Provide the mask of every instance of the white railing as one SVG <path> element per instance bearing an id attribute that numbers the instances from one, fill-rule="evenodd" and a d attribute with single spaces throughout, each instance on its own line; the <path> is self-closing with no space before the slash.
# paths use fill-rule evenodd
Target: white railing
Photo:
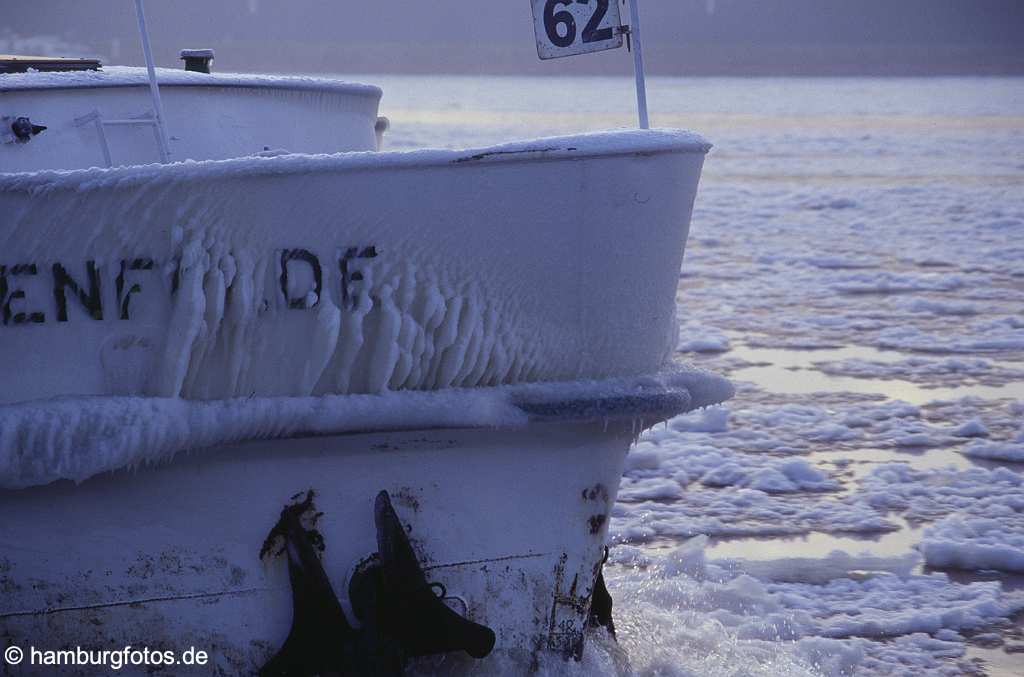
<path id="1" fill-rule="evenodd" d="M 158 148 L 161 147 L 160 131 L 152 113 L 148 112 L 138 117 L 125 119 L 104 119 L 97 109 L 88 114 L 74 119 L 75 126 L 94 125 L 96 130 L 105 165 L 112 168 L 113 162 L 105 127 L 110 126 L 134 126 L 147 125 L 152 127 Z M 165 156 L 161 153 L 161 162 L 168 162 Z"/>

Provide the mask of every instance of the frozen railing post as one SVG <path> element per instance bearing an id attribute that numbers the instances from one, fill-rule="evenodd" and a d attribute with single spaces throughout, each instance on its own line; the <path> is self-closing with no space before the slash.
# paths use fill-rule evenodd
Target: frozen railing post
<path id="1" fill-rule="evenodd" d="M 620 0 L 629 3 L 631 27 L 622 25 L 618 0 L 532 0 L 532 5 L 538 56 L 542 60 L 620 48 L 626 35 L 634 58 L 639 127 L 644 130 L 649 128 L 639 14 L 638 0 Z"/>
<path id="2" fill-rule="evenodd" d="M 170 159 L 170 153 L 158 83 L 156 79 L 155 67 L 148 35 L 143 4 L 143 0 L 135 0 L 136 10 L 140 35 L 141 43 L 147 67 L 149 83 L 153 106 L 153 115 L 161 163 L 168 163 Z"/>

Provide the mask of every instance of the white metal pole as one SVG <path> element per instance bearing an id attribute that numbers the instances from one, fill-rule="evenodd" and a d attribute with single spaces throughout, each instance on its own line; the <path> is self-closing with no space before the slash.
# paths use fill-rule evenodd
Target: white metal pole
<path id="1" fill-rule="evenodd" d="M 638 4 L 638 0 L 628 0 L 630 9 L 630 36 L 634 62 L 636 85 L 636 94 L 638 110 L 639 125 L 641 129 L 649 129 L 649 123 L 647 106 L 645 78 Z"/>
<path id="2" fill-rule="evenodd" d="M 150 45 L 143 5 L 143 0 L 135 0 L 136 10 L 141 41 L 148 72 L 149 85 L 152 99 L 154 120 L 157 130 L 157 136 L 160 158 L 162 163 L 170 162 L 170 153 L 158 83 L 156 79 L 155 67 Z"/>

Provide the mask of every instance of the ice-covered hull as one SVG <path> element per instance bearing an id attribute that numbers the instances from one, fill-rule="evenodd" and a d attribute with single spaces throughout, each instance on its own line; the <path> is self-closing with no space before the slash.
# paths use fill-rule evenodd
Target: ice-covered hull
<path id="1" fill-rule="evenodd" d="M 386 550 L 377 502 L 385 491 L 412 543 L 413 561 L 454 612 L 495 632 L 494 660 L 529 667 L 543 654 L 578 656 L 600 566 L 608 520 L 629 443 L 644 425 L 730 396 L 727 383 L 704 374 L 667 381 L 640 376 L 662 370 L 676 343 L 675 293 L 706 143 L 681 131 L 625 131 L 545 139 L 476 150 L 269 156 L 102 169 L 0 174 L 0 542 L 0 636 L 14 645 L 105 648 L 129 645 L 180 651 L 192 646 L 208 652 L 225 674 L 249 674 L 277 654 L 300 615 L 292 603 L 308 580 L 320 580 L 315 599 L 339 598 L 348 623 L 362 617 L 348 602 L 351 573 L 373 553 Z M 325 547 L 322 559 L 312 553 L 310 533 L 261 560 L 260 549 L 285 506 L 312 491 Z M 418 608 L 438 608 L 420 585 Z M 371 610 L 405 605 L 378 597 Z M 369 109 L 359 118 L 371 132 Z"/>
<path id="2" fill-rule="evenodd" d="M 388 491 L 429 582 L 442 584 L 447 605 L 464 617 L 493 629 L 496 639 L 491 666 L 528 666 L 545 653 L 570 657 L 579 652 L 625 455 L 646 414 L 646 423 L 729 396 L 728 384 L 706 374 L 685 374 L 673 385 L 637 383 L 512 390 L 484 406 L 497 427 L 470 427 L 285 438 L 224 445 L 179 456 L 171 463 L 98 475 L 76 485 L 66 480 L 25 489 L 0 489 L 0 588 L 0 637 L 21 648 L 132 647 L 180 653 L 192 647 L 205 651 L 223 674 L 251 674 L 279 651 L 293 622 L 292 588 L 283 554 L 260 559 L 260 549 L 284 506 L 313 490 L 324 542 L 323 567 L 350 621 L 355 618 L 347 591 L 356 566 L 377 550 L 373 500 L 380 490 Z M 404 405 L 411 420 L 423 404 L 406 397 Z M 456 652 L 448 659 L 450 667 L 469 657 Z M 92 437 L 105 435 L 101 424 Z"/>
<path id="3" fill-rule="evenodd" d="M 4 294 L 0 339 L 1 403 L 58 395 L 138 395 L 211 399 L 483 386 L 517 382 L 612 377 L 657 371 L 674 346 L 675 289 L 705 146 L 691 134 L 664 131 L 608 133 L 556 138 L 473 151 L 433 151 L 273 157 L 68 172 L 0 175 L 0 285 Z"/>
<path id="4" fill-rule="evenodd" d="M 118 473 L 74 486 L 60 485 L 3 495 L 3 607 L 0 611 L 0 634 L 17 646 L 44 645 L 51 648 L 144 646 L 180 651 L 192 646 L 206 650 L 229 674 L 253 674 L 283 645 L 292 621 L 292 595 L 284 556 L 261 563 L 259 553 L 265 537 L 292 496 L 314 489 L 316 508 L 324 513 L 317 527 L 325 537 L 324 566 L 344 606 L 353 565 L 377 551 L 372 507 L 378 490 L 388 490 L 432 581 L 444 585 L 454 609 L 497 632 L 497 652 L 514 652 L 525 665 L 538 647 L 571 654 L 579 641 L 603 549 L 607 519 L 631 436 L 629 429 L 603 434 L 598 423 L 587 428 L 550 427 L 496 437 L 491 431 L 414 432 L 261 443 L 232 448 L 202 459 L 183 459 L 166 467 Z"/>

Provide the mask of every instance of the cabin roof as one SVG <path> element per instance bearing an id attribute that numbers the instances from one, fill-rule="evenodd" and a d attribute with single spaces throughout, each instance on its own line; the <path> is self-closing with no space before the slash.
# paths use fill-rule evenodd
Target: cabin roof
<path id="1" fill-rule="evenodd" d="M 232 87 L 340 92 L 357 95 L 380 97 L 382 93 L 380 88 L 372 85 L 346 82 L 334 79 L 298 76 L 264 75 L 221 73 L 206 74 L 175 69 L 157 68 L 157 79 L 161 87 Z M 95 70 L 84 70 L 55 72 L 36 69 L 41 72 L 5 72 L 0 69 L 0 92 L 39 90 L 126 87 L 144 87 L 149 85 L 146 68 L 113 66 Z"/>

